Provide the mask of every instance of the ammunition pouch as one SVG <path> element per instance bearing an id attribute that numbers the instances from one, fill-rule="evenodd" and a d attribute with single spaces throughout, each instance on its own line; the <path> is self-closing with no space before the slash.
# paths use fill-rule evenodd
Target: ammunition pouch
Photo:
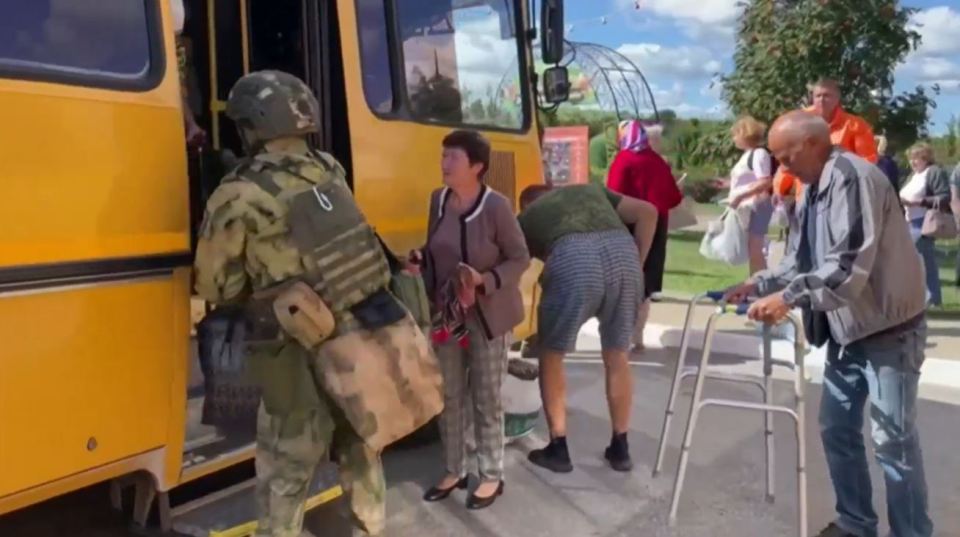
<path id="1" fill-rule="evenodd" d="M 283 333 L 298 341 L 305 349 L 312 349 L 330 337 L 334 332 L 336 323 L 331 311 L 316 292 L 305 281 L 293 280 L 256 292 L 248 302 L 245 311 L 249 339 L 252 343 L 277 341 Z"/>
<path id="2" fill-rule="evenodd" d="M 313 289 L 304 282 L 295 282 L 280 293 L 273 302 L 273 310 L 279 324 L 287 334 L 296 340 L 306 349 L 312 349 L 324 342 L 335 332 L 335 322 L 332 312 Z"/>
<path id="3" fill-rule="evenodd" d="M 402 304 L 387 289 L 383 288 L 375 292 L 351 308 L 351 312 L 363 329 L 372 331 L 392 325 L 404 319 L 407 313 Z"/>

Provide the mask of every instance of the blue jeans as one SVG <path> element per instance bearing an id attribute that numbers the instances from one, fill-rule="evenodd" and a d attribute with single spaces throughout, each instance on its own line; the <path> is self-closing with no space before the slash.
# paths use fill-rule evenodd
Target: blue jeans
<path id="1" fill-rule="evenodd" d="M 925 271 L 925 278 L 928 295 L 927 303 L 936 306 L 942 305 L 942 298 L 941 285 L 936 255 L 935 243 L 935 239 L 928 237 L 922 236 L 921 231 L 923 218 L 910 221 L 910 229 L 915 245 L 923 260 Z"/>
<path id="2" fill-rule="evenodd" d="M 867 338 L 844 347 L 829 342 L 820 412 L 821 436 L 837 500 L 838 526 L 860 537 L 878 537 L 878 518 L 872 504 L 872 488 L 862 432 L 865 404 L 869 397 L 873 441 L 877 460 L 885 476 L 887 499 L 887 513 L 893 537 L 931 537 L 934 527 L 928 515 L 927 489 L 916 421 L 916 408 L 919 376 L 926 342 L 926 323 L 921 321 L 913 327 Z"/>

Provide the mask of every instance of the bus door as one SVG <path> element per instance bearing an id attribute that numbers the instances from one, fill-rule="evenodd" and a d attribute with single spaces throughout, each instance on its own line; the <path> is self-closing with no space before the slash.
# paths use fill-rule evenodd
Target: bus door
<path id="1" fill-rule="evenodd" d="M 191 156 L 191 173 L 194 234 L 202 218 L 206 200 L 244 151 L 234 125 L 225 112 L 230 89 L 239 78 L 248 72 L 270 69 L 288 72 L 310 83 L 319 84 L 320 55 L 309 51 L 321 49 L 318 25 L 308 26 L 307 21 L 319 21 L 321 8 L 318 0 L 241 0 L 229 1 L 198 0 L 187 4 L 187 21 L 184 34 L 192 46 L 189 66 L 205 105 L 198 122 L 209 134 L 208 146 Z M 250 388 L 244 375 L 226 369 L 242 362 L 241 347 L 230 340 L 240 315 L 223 308 L 218 311 L 196 299 L 194 321 L 207 320 L 197 328 L 192 356 L 189 406 L 184 461 L 185 475 L 205 474 L 207 466 L 213 467 L 238 460 L 248 453 L 255 436 L 255 405 L 251 405 Z M 313 141 L 322 147 L 322 136 Z"/>

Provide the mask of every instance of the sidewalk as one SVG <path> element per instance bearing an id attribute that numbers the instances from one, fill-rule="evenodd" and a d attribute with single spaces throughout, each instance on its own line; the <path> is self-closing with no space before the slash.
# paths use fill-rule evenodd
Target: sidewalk
<path id="1" fill-rule="evenodd" d="M 666 520 L 680 440 L 689 408 L 690 382 L 682 388 L 662 476 L 650 478 L 683 316 L 682 304 L 657 303 L 645 353 L 633 357 L 634 408 L 629 435 L 636 469 L 627 475 L 610 471 L 601 456 L 610 434 L 604 389 L 604 376 L 595 324 L 587 325 L 566 363 L 569 441 L 575 466 L 573 474 L 553 474 L 528 464 L 525 453 L 544 444 L 547 434 L 542 422 L 532 436 L 508 446 L 505 467 L 506 492 L 491 509 L 475 512 L 465 510 L 466 493 L 458 491 L 442 503 L 426 504 L 419 497 L 442 473 L 441 451 L 437 445 L 386 454 L 390 535 L 513 537 L 567 536 L 576 537 L 688 537 L 795 536 L 795 440 L 789 421 L 779 416 L 776 421 L 776 504 L 770 505 L 763 501 L 763 421 L 761 415 L 720 408 L 706 409 L 695 436 L 687 479 L 680 505 L 678 526 L 670 528 Z M 924 385 L 918 408 L 936 537 L 960 536 L 960 480 L 960 459 L 955 448 L 956 431 L 960 429 L 960 389 Z M 815 372 L 806 393 L 809 523 L 812 535 L 834 517 L 834 499 L 819 439 L 817 415 L 821 389 Z M 759 341 L 751 330 L 750 335 L 724 332 L 718 344 L 736 352 L 715 353 L 714 367 L 729 372 L 740 371 L 759 376 L 759 361 L 750 355 L 752 344 Z M 758 400 L 754 389 L 721 382 L 708 382 L 705 393 L 710 397 L 731 397 Z M 882 475 L 873 462 L 874 506 L 884 514 Z M 789 383 L 776 382 L 775 401 L 788 402 L 793 391 Z M 742 319 L 728 318 L 720 324 L 726 330 L 747 329 Z M 701 355 L 693 344 L 686 363 L 694 363 Z M 697 320 L 701 327 L 711 308 L 698 309 Z M 318 536 L 330 533 L 313 531 Z"/>
<path id="2" fill-rule="evenodd" d="M 658 343 L 658 338 L 664 332 L 670 332 L 669 327 L 675 328 L 678 332 L 682 327 L 690 297 L 678 297 L 667 292 L 661 301 L 653 304 L 650 319 L 652 333 L 646 337 L 653 338 L 648 345 L 660 346 L 679 343 L 679 333 L 676 337 L 677 343 L 667 340 Z M 960 362 L 960 320 L 929 318 L 927 322 L 928 326 L 928 336 L 927 359 L 947 360 L 953 362 Z M 757 328 L 746 319 L 731 317 L 724 319 L 719 326 L 722 332 L 729 332 L 736 335 L 757 335 Z M 704 328 L 709 315 L 716 309 L 708 304 L 698 307 L 693 323 L 693 327 Z M 663 331 L 657 332 L 655 327 L 660 327 Z"/>
<path id="3" fill-rule="evenodd" d="M 928 340 L 926 358 L 922 369 L 921 384 L 922 395 L 936 401 L 960 405 L 960 325 L 957 321 L 929 319 L 928 324 Z M 666 296 L 662 301 L 653 305 L 649 324 L 645 333 L 645 344 L 648 349 L 661 349 L 676 354 L 681 340 L 683 324 L 689 300 Z M 744 318 L 730 315 L 720 318 L 713 345 L 714 352 L 736 354 L 755 361 L 762 357 L 762 342 L 757 325 Z M 709 304 L 697 307 L 692 323 L 691 349 L 699 349 L 703 347 L 704 332 L 709 316 L 717 309 Z M 824 348 L 808 348 L 805 357 L 808 373 L 809 381 L 820 384 L 826 357 Z M 793 361 L 794 357 L 793 343 L 782 339 L 775 339 L 771 350 L 775 358 Z M 589 337 L 597 333 L 596 323 L 591 323 L 584 327 L 584 334 Z M 776 373 L 779 378 L 787 378 L 785 374 Z"/>

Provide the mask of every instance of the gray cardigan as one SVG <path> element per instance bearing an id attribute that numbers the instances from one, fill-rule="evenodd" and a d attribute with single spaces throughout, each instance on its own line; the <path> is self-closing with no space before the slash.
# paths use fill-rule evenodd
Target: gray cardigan
<path id="1" fill-rule="evenodd" d="M 936 165 L 931 165 L 928 170 L 926 181 L 926 190 L 923 202 L 924 207 L 932 208 L 939 203 L 940 209 L 945 212 L 951 212 L 950 205 L 951 198 L 950 181 L 948 173 L 942 168 Z"/>
<path id="2" fill-rule="evenodd" d="M 826 312 L 831 335 L 843 346 L 910 321 L 925 311 L 925 285 L 922 264 L 905 222 L 898 195 L 885 175 L 876 166 L 851 153 L 836 148 L 825 166 L 818 184 L 810 186 L 800 207 L 800 240 L 791 240 L 789 251 L 779 267 L 758 273 L 755 277 L 761 296 L 783 290 L 786 304 Z M 809 200 L 816 195 L 816 234 L 812 259 L 804 226 Z"/>
<path id="3" fill-rule="evenodd" d="M 430 252 L 430 242 L 434 230 L 444 218 L 453 218 L 446 213 L 446 206 L 453 192 L 446 188 L 435 191 L 431 196 L 427 242 L 423 250 L 425 254 L 424 279 L 430 299 L 434 304 L 442 284 L 436 276 L 437 272 L 445 273 L 459 262 L 469 265 L 483 275 L 483 286 L 477 300 L 476 310 L 488 339 L 499 337 L 511 331 L 524 320 L 525 313 L 519 285 L 522 276 L 530 264 L 530 255 L 522 232 L 508 199 L 484 184 L 475 205 L 459 217 L 458 224 L 461 236 L 461 249 L 459 259 L 435 259 Z"/>

